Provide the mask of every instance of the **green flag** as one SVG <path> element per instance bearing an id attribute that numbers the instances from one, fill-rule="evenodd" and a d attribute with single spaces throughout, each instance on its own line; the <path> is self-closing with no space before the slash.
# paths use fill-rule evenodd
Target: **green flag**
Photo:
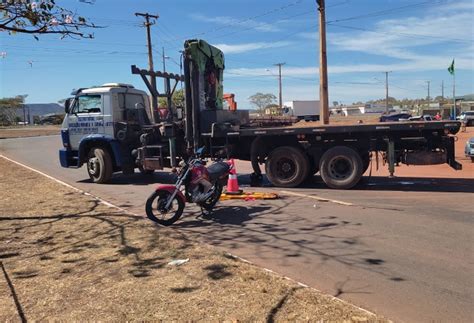
<path id="1" fill-rule="evenodd" d="M 455 61 L 453 58 L 452 64 L 449 66 L 448 71 L 451 75 L 454 75 L 455 69 Z"/>

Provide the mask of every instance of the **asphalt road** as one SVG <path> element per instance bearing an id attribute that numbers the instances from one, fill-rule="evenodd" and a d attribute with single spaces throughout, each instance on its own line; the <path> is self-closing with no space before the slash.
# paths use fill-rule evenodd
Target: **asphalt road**
<path id="1" fill-rule="evenodd" d="M 447 322 L 474 322 L 473 300 L 474 282 L 473 250 L 474 242 L 473 219 L 474 175 L 466 173 L 466 179 L 444 178 L 404 178 L 388 179 L 374 176 L 352 191 L 327 190 L 316 176 L 314 182 L 303 188 L 286 190 L 281 199 L 273 201 L 228 201 L 220 203 L 211 219 L 199 218 L 195 208 L 191 208 L 173 228 L 198 237 L 204 241 L 222 248 L 267 268 L 397 321 L 416 322 L 438 321 Z M 59 166 L 58 155 L 60 144 L 59 136 L 0 140 L 0 153 L 8 157 L 51 175 L 81 189 L 138 214 L 144 214 L 144 202 L 157 182 L 172 182 L 172 177 L 165 171 L 146 178 L 139 174 L 128 176 L 116 175 L 110 185 L 97 185 L 90 183 L 85 169 L 64 169 Z M 353 204 L 345 205 L 330 201 L 322 202 L 321 197 Z M 239 172 L 249 169 L 248 164 L 238 163 Z M 238 178 L 241 183 L 248 181 L 248 176 L 242 175 Z M 259 191 L 277 190 L 266 186 Z M 28 192 L 33 195 L 42 192 Z"/>

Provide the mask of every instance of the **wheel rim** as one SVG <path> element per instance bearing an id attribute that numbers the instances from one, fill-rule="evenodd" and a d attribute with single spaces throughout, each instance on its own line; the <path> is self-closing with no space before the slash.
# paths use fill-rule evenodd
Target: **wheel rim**
<path id="1" fill-rule="evenodd" d="M 282 180 L 286 180 L 290 179 L 296 175 L 297 169 L 296 163 L 291 159 L 289 158 L 284 157 L 277 160 L 275 168 L 277 176 Z"/>
<path id="2" fill-rule="evenodd" d="M 344 156 L 337 156 L 332 159 L 329 163 L 329 173 L 330 175 L 333 179 L 342 180 L 346 179 L 352 175 L 353 171 L 353 165 L 352 161 L 348 158 Z"/>
<path id="3" fill-rule="evenodd" d="M 170 195 L 170 193 L 165 194 L 161 195 L 156 200 L 156 204 L 155 209 L 158 213 L 157 212 L 157 217 L 161 220 L 165 221 L 173 217 L 175 213 L 178 209 L 178 202 L 176 199 L 176 197 L 172 200 L 170 205 L 168 209 L 165 208 L 167 202 Z"/>
<path id="4" fill-rule="evenodd" d="M 95 177 L 97 177 L 100 172 L 100 165 L 99 161 L 97 157 L 93 157 L 88 159 L 88 168 L 89 174 Z"/>

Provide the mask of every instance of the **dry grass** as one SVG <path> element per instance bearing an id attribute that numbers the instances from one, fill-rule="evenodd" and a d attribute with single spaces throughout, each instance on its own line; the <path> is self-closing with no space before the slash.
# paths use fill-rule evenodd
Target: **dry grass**
<path id="1" fill-rule="evenodd" d="M 53 125 L 49 126 L 30 126 L 8 127 L 0 127 L 0 139 L 13 138 L 27 137 L 31 137 L 51 135 L 56 135 L 60 134 L 60 125 Z"/>
<path id="2" fill-rule="evenodd" d="M 342 302 L 291 282 L 254 266 L 235 259 L 189 238 L 177 230 L 158 227 L 145 219 L 121 213 L 102 205 L 96 200 L 60 185 L 39 175 L 12 164 L 0 158 L 0 188 L 2 195 L 0 202 L 0 259 L 7 275 L 0 270 L 0 321 L 17 321 L 21 312 L 28 320 L 95 321 L 166 320 L 192 321 L 265 321 L 277 320 L 374 321 L 381 319 Z M 170 260 L 188 258 L 190 262 L 178 267 L 166 266 Z M 11 287 L 7 282 L 6 275 L 11 280 Z"/>

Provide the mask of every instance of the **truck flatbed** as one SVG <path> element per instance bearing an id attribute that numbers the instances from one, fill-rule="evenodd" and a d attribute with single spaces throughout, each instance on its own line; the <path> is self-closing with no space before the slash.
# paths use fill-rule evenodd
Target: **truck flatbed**
<path id="1" fill-rule="evenodd" d="M 408 135 L 418 133 L 421 131 L 446 131 L 453 135 L 460 131 L 461 123 L 457 121 L 433 121 L 431 122 L 402 122 L 380 123 L 359 124 L 349 125 L 345 124 L 321 125 L 315 125 L 315 123 L 311 123 L 307 125 L 297 125 L 278 127 L 256 127 L 242 128 L 238 131 L 219 132 L 211 133 L 204 133 L 201 135 L 205 137 L 216 136 L 251 136 L 274 135 L 309 134 L 316 134 L 359 133 L 391 133 L 389 134 L 404 132 Z"/>
<path id="2" fill-rule="evenodd" d="M 265 171 L 271 182 L 277 186 L 292 187 L 299 185 L 307 178 L 320 171 L 324 182 L 330 187 L 346 189 L 355 186 L 369 166 L 372 154 L 380 153 L 387 164 L 391 175 L 395 173 L 395 166 L 401 163 L 412 165 L 429 165 L 446 163 L 456 170 L 461 169 L 461 165 L 454 158 L 454 136 L 461 129 L 461 123 L 456 121 L 408 122 L 383 123 L 318 125 L 313 122 L 280 127 L 243 127 L 237 130 L 230 127 L 213 127 L 213 131 L 201 134 L 211 155 L 225 154 L 230 157 L 251 161 L 256 176 L 261 177 L 260 165 L 265 165 Z"/>

